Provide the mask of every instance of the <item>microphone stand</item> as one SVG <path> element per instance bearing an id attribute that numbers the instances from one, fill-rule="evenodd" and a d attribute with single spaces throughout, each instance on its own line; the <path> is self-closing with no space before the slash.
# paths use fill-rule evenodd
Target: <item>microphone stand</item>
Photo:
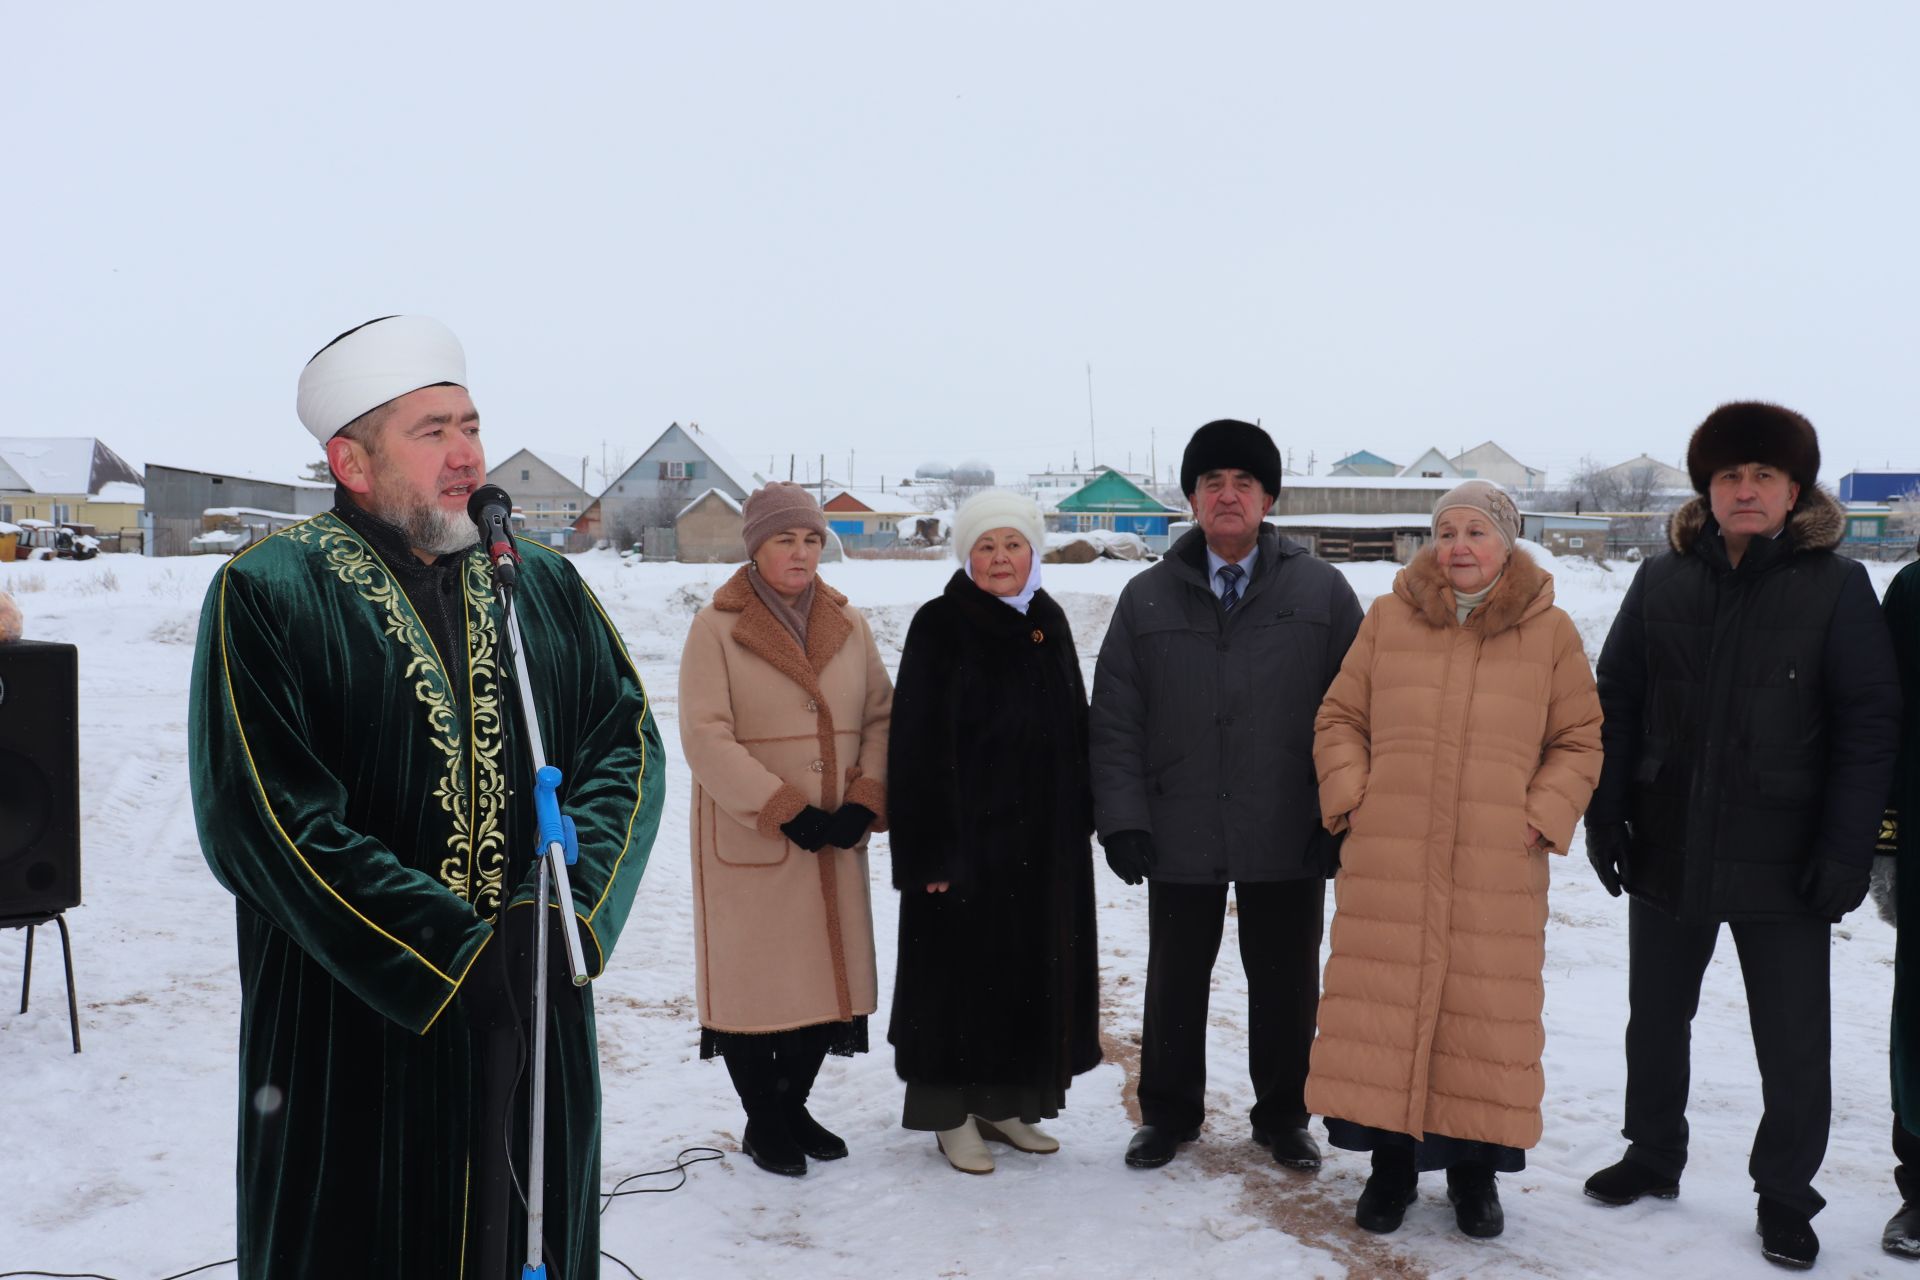
<path id="1" fill-rule="evenodd" d="M 584 987 L 589 980 L 566 868 L 577 859 L 577 840 L 571 819 L 560 812 L 558 797 L 562 771 L 548 764 L 531 689 L 525 646 L 514 607 L 518 561 L 505 527 L 483 528 L 483 534 L 506 620 L 503 637 L 510 651 L 535 775 L 535 810 L 539 832 L 532 1015 L 533 1061 L 529 1119 L 528 1176 L 525 1192 L 527 1219 L 527 1252 L 521 1280 L 548 1280 L 543 1255 L 545 1102 L 548 958 L 548 908 L 550 879 L 559 905 L 573 986 Z"/>

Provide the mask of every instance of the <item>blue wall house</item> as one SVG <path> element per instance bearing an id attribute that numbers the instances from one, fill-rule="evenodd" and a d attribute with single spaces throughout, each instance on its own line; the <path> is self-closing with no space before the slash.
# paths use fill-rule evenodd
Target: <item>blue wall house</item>
<path id="1" fill-rule="evenodd" d="M 1859 503 L 1874 504 L 1883 503 L 1920 491 L 1920 472 L 1910 471 L 1879 470 L 1849 472 L 1840 478 L 1837 494 L 1843 503 Z"/>
<path id="2" fill-rule="evenodd" d="M 1164 542 L 1171 522 L 1186 514 L 1160 502 L 1119 472 L 1109 470 L 1060 501 L 1050 521 L 1051 527 L 1061 532 L 1077 532 L 1100 529 L 1131 533 Z"/>

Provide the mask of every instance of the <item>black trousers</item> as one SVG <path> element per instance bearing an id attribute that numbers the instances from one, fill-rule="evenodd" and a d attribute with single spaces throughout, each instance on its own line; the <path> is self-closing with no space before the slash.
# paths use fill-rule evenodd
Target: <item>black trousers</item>
<path id="1" fill-rule="evenodd" d="M 1827 1149 L 1831 1109 L 1830 1050 L 1830 947 L 1828 922 L 1809 920 L 1728 923 L 1738 951 L 1762 1089 L 1763 1114 L 1750 1151 L 1749 1170 L 1757 1193 L 1811 1216 L 1826 1204 L 1811 1184 Z M 1702 980 L 1722 926 L 1681 924 L 1636 898 L 1629 911 L 1630 974 L 1625 1138 L 1630 1142 L 1626 1157 L 1677 1180 L 1686 1165 L 1689 1130 L 1685 1114 L 1690 1082 L 1690 1026 L 1698 1007 Z"/>
<path id="2" fill-rule="evenodd" d="M 1896 1113 L 1893 1120 L 1892 1149 L 1897 1161 L 1894 1174 L 1896 1185 L 1903 1202 L 1920 1204 L 1920 1136 L 1906 1130 Z"/>
<path id="3" fill-rule="evenodd" d="M 1270 1131 L 1307 1124 L 1304 1092 L 1319 997 L 1319 954 L 1324 915 L 1325 880 L 1316 878 L 1277 882 L 1239 882 L 1234 885 L 1240 950 L 1249 987 L 1249 1068 L 1256 1099 L 1250 1118 L 1256 1127 Z M 1205 1039 L 1212 972 L 1222 938 L 1227 886 L 1149 882 L 1149 953 L 1139 1091 L 1143 1124 L 1186 1130 L 1197 1128 L 1204 1118 L 1206 1077 Z"/>

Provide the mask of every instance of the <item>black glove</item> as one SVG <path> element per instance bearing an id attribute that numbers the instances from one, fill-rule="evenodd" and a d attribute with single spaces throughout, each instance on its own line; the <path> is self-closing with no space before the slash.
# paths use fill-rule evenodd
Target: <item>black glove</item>
<path id="1" fill-rule="evenodd" d="M 472 1027 L 499 1028 L 527 1021 L 532 1015 L 531 987 L 533 970 L 535 908 L 530 902 L 504 910 L 495 925 L 495 937 L 461 984 L 460 999 Z M 573 986 L 560 914 L 550 906 L 548 932 L 548 1001 L 553 1010 L 567 1023 L 580 1021 L 582 993 Z"/>
<path id="2" fill-rule="evenodd" d="M 1341 849 L 1348 832 L 1344 829 L 1338 833 L 1331 833 L 1322 828 L 1317 828 L 1309 842 L 1307 854 L 1307 864 L 1326 878 L 1332 878 L 1339 871 L 1341 864 Z"/>
<path id="3" fill-rule="evenodd" d="M 1151 834 L 1145 831 L 1135 829 L 1115 832 L 1104 840 L 1105 855 L 1110 867 L 1116 875 L 1129 885 L 1139 884 L 1145 879 L 1155 864 L 1156 857 Z"/>
<path id="4" fill-rule="evenodd" d="M 1586 845 L 1588 858 L 1602 885 L 1612 896 L 1619 897 L 1622 891 L 1622 874 L 1631 846 L 1631 833 L 1629 825 L 1623 821 L 1588 825 L 1586 833 Z"/>
<path id="5" fill-rule="evenodd" d="M 1837 922 L 1846 914 L 1860 905 L 1869 888 L 1871 865 L 1859 865 L 1828 857 L 1817 857 L 1810 863 L 1801 877 L 1800 895 L 1814 914 L 1831 922 Z"/>
<path id="6" fill-rule="evenodd" d="M 843 805 L 831 815 L 826 830 L 825 845 L 841 849 L 852 849 L 860 842 L 877 816 L 873 811 L 857 803 L 848 803 Z"/>
<path id="7" fill-rule="evenodd" d="M 793 844 L 809 852 L 817 852 L 828 843 L 833 815 L 813 805 L 807 805 L 794 817 L 781 825 L 780 829 Z"/>

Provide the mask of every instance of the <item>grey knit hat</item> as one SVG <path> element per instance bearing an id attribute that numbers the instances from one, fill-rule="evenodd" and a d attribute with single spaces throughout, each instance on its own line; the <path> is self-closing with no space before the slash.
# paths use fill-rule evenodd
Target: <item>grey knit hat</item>
<path id="1" fill-rule="evenodd" d="M 1451 508 L 1469 508 L 1485 516 L 1510 547 L 1521 537 L 1522 520 L 1514 502 L 1502 488 L 1484 480 L 1468 480 L 1442 496 L 1433 507 L 1433 523 L 1436 530 L 1440 514 Z"/>
<path id="2" fill-rule="evenodd" d="M 775 534 L 788 529 L 801 528 L 818 532 L 824 541 L 829 530 L 825 516 L 816 498 L 800 485 L 788 482 L 773 482 L 751 493 L 743 507 L 743 537 L 749 557 L 754 556 L 765 541 Z"/>

